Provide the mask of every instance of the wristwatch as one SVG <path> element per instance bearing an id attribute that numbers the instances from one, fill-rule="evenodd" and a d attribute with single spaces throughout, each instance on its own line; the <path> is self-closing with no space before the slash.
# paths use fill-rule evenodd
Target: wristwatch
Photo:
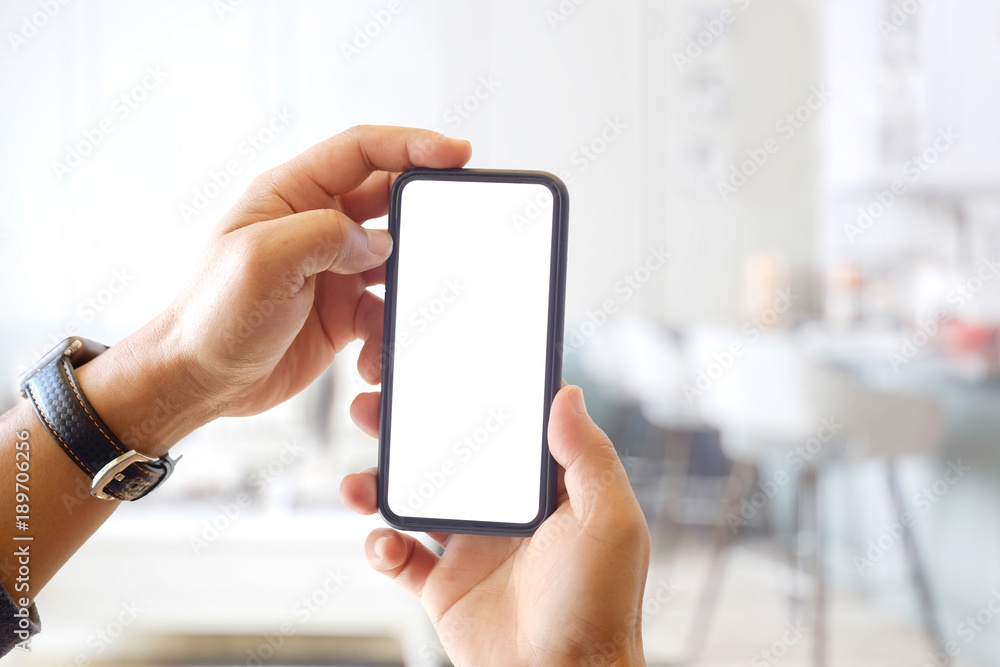
<path id="1" fill-rule="evenodd" d="M 167 455 L 160 458 L 149 457 L 127 448 L 103 421 L 86 398 L 77 381 L 74 369 L 85 364 L 106 350 L 108 346 L 78 337 L 70 337 L 58 344 L 32 367 L 20 376 L 18 382 L 22 396 L 30 400 L 37 415 L 54 440 L 91 480 L 90 493 L 104 500 L 136 500 L 143 497 L 159 485 L 172 473 L 175 461 Z"/>

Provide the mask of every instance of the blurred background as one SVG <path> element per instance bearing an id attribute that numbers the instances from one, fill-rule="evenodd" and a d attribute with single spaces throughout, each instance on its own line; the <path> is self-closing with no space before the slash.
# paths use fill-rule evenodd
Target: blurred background
<path id="1" fill-rule="evenodd" d="M 572 199 L 565 370 L 566 380 L 584 386 L 593 415 L 616 443 L 652 530 L 654 549 L 643 612 L 646 655 L 652 665 L 995 665 L 1000 654 L 1000 375 L 1000 160 L 1000 2 L 977 0 L 526 0 L 322 2 L 7 0 L 0 8 L 0 146 L 0 279 L 1 408 L 17 404 L 14 375 L 71 333 L 113 343 L 163 310 L 188 274 L 210 229 L 256 174 L 356 123 L 424 126 L 473 141 L 475 167 L 544 169 L 562 176 Z M 37 598 L 45 629 L 13 665 L 400 665 L 447 665 L 420 606 L 366 566 L 360 545 L 379 519 L 352 516 L 336 500 L 341 476 L 375 464 L 375 443 L 352 427 L 346 406 L 362 390 L 353 347 L 312 388 L 266 415 L 212 423 L 175 448 L 184 458 L 170 484 L 140 504 L 122 507 Z"/>

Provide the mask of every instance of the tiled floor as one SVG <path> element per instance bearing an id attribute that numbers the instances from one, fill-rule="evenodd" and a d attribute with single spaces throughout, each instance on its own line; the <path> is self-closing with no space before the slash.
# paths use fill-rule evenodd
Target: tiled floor
<path id="1" fill-rule="evenodd" d="M 644 626 L 646 652 L 650 665 L 696 665 L 700 667 L 757 667 L 779 665 L 783 667 L 813 666 L 811 621 L 805 620 L 798 628 L 791 621 L 788 593 L 791 583 L 791 570 L 774 559 L 744 547 L 731 549 L 718 603 L 705 649 L 696 657 L 687 649 L 688 637 L 712 552 L 709 542 L 688 542 L 678 550 L 675 565 L 671 570 L 663 557 L 654 559 L 648 582 Z M 916 667 L 933 666 L 930 643 L 917 631 L 884 614 L 859 596 L 833 590 L 829 595 L 830 611 L 828 630 L 828 667 Z M 947 667 L 979 667 L 959 657 Z M 654 603 L 659 593 L 662 603 Z"/>

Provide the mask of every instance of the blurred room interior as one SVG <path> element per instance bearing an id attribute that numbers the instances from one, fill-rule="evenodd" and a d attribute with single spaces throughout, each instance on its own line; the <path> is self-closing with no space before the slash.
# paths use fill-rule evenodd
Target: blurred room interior
<path id="1" fill-rule="evenodd" d="M 1000 649 L 1000 454 L 1000 185 L 1000 3 L 995 0 L 577 0 L 297 2 L 182 1 L 66 3 L 36 26 L 40 3 L 30 0 L 0 6 L 4 34 L 31 35 L 2 48 L 0 271 L 4 278 L 0 407 L 15 405 L 14 376 L 71 332 L 112 343 L 167 306 L 211 228 L 257 173 L 356 123 L 426 126 L 473 142 L 473 167 L 545 169 L 564 178 L 572 199 L 564 377 L 584 388 L 590 410 L 617 446 L 650 526 L 654 549 L 643 614 L 646 655 L 650 665 L 996 665 Z M 354 348 L 308 391 L 259 418 L 216 421 L 177 446 L 186 457 L 169 484 L 147 501 L 120 509 L 37 598 L 45 629 L 11 665 L 443 664 L 438 642 L 418 603 L 368 568 L 360 545 L 379 517 L 356 517 L 341 506 L 336 493 L 342 476 L 375 464 L 375 442 L 351 425 L 347 405 L 366 386 L 356 374 Z M 299 601 L 325 585 L 324 602 L 303 614 Z M 45 274 L 32 270 L 32 257 L 41 251 L 57 257 Z M 295 633 L 284 637 L 277 628 L 294 614 Z"/>

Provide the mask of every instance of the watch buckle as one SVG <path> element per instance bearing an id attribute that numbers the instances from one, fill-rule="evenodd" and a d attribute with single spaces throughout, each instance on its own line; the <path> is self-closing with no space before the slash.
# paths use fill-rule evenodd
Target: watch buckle
<path id="1" fill-rule="evenodd" d="M 99 471 L 95 475 L 92 481 L 90 489 L 91 495 L 104 500 L 111 500 L 116 499 L 105 492 L 105 487 L 113 481 L 123 479 L 121 473 L 132 464 L 139 463 L 157 463 L 159 459 L 144 456 L 133 449 L 109 462 Z"/>

